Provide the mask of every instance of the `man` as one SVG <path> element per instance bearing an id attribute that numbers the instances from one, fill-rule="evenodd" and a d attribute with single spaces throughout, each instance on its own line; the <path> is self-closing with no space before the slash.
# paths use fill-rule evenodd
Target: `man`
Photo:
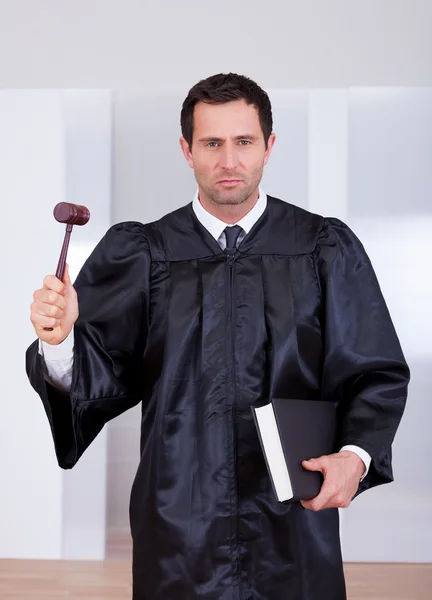
<path id="1" fill-rule="evenodd" d="M 269 97 L 252 81 L 236 74 L 217 75 L 200 82 L 190 90 L 181 112 L 182 150 L 197 179 L 198 191 L 192 203 L 150 224 L 131 222 L 114 225 L 95 248 L 72 286 L 67 270 L 63 282 L 47 275 L 42 289 L 35 292 L 30 316 L 39 339 L 27 351 L 27 374 L 42 399 L 52 430 L 59 466 L 71 469 L 107 421 L 142 401 L 141 458 L 131 494 L 130 514 L 133 543 L 133 600 L 341 600 L 346 597 L 339 538 L 338 507 L 347 507 L 357 493 L 392 480 L 391 445 L 404 409 L 409 372 L 371 264 L 355 234 L 339 220 L 315 215 L 265 194 L 259 185 L 275 140 Z M 278 502 L 274 496 L 250 408 L 267 403 L 272 397 L 321 400 L 336 403 L 338 416 L 338 453 L 305 461 L 304 467 L 325 474 L 320 494 L 310 502 Z"/>

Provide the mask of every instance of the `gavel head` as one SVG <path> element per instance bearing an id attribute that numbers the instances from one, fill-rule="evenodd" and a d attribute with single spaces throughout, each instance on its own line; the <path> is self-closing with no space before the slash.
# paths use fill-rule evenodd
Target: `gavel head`
<path id="1" fill-rule="evenodd" d="M 84 206 L 63 202 L 59 202 L 55 207 L 53 213 L 55 218 L 58 222 L 67 224 L 76 225 L 85 225 L 89 221 L 90 217 L 90 211 Z"/>

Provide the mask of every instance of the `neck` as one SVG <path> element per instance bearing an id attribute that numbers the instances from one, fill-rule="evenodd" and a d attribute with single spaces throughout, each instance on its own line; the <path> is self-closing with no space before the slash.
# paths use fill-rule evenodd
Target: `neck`
<path id="1" fill-rule="evenodd" d="M 234 224 L 241 220 L 256 204 L 259 198 L 259 189 L 257 188 L 255 192 L 243 202 L 237 205 L 229 205 L 219 204 L 208 198 L 204 192 L 199 188 L 198 198 L 201 204 L 207 212 L 224 222 L 228 224 Z"/>

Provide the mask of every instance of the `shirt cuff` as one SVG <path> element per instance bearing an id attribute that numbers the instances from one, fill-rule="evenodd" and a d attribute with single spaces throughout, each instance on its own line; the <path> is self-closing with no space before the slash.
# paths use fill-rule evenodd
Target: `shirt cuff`
<path id="1" fill-rule="evenodd" d="M 355 445 L 347 445 L 340 448 L 340 452 L 347 450 L 352 452 L 356 454 L 360 457 L 363 462 L 365 466 L 365 470 L 360 480 L 361 482 L 365 478 L 369 470 L 370 465 L 371 461 L 371 457 L 366 451 L 359 447 Z"/>
<path id="2" fill-rule="evenodd" d="M 73 327 L 70 333 L 67 338 L 60 343 L 56 345 L 52 345 L 45 342 L 39 340 L 39 354 L 43 356 L 48 361 L 64 361 L 73 358 L 74 336 L 74 330 Z"/>

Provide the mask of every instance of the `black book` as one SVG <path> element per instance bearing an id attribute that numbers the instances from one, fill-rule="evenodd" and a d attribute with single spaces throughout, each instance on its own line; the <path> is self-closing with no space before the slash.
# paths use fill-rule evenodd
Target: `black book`
<path id="1" fill-rule="evenodd" d="M 312 499 L 319 494 L 324 479 L 321 473 L 307 470 L 301 465 L 302 461 L 330 454 L 336 451 L 336 409 L 332 402 L 313 400 L 281 399 L 276 398 L 266 405 L 258 408 L 252 407 L 253 414 L 268 470 L 276 497 L 280 501 L 296 501 Z"/>

